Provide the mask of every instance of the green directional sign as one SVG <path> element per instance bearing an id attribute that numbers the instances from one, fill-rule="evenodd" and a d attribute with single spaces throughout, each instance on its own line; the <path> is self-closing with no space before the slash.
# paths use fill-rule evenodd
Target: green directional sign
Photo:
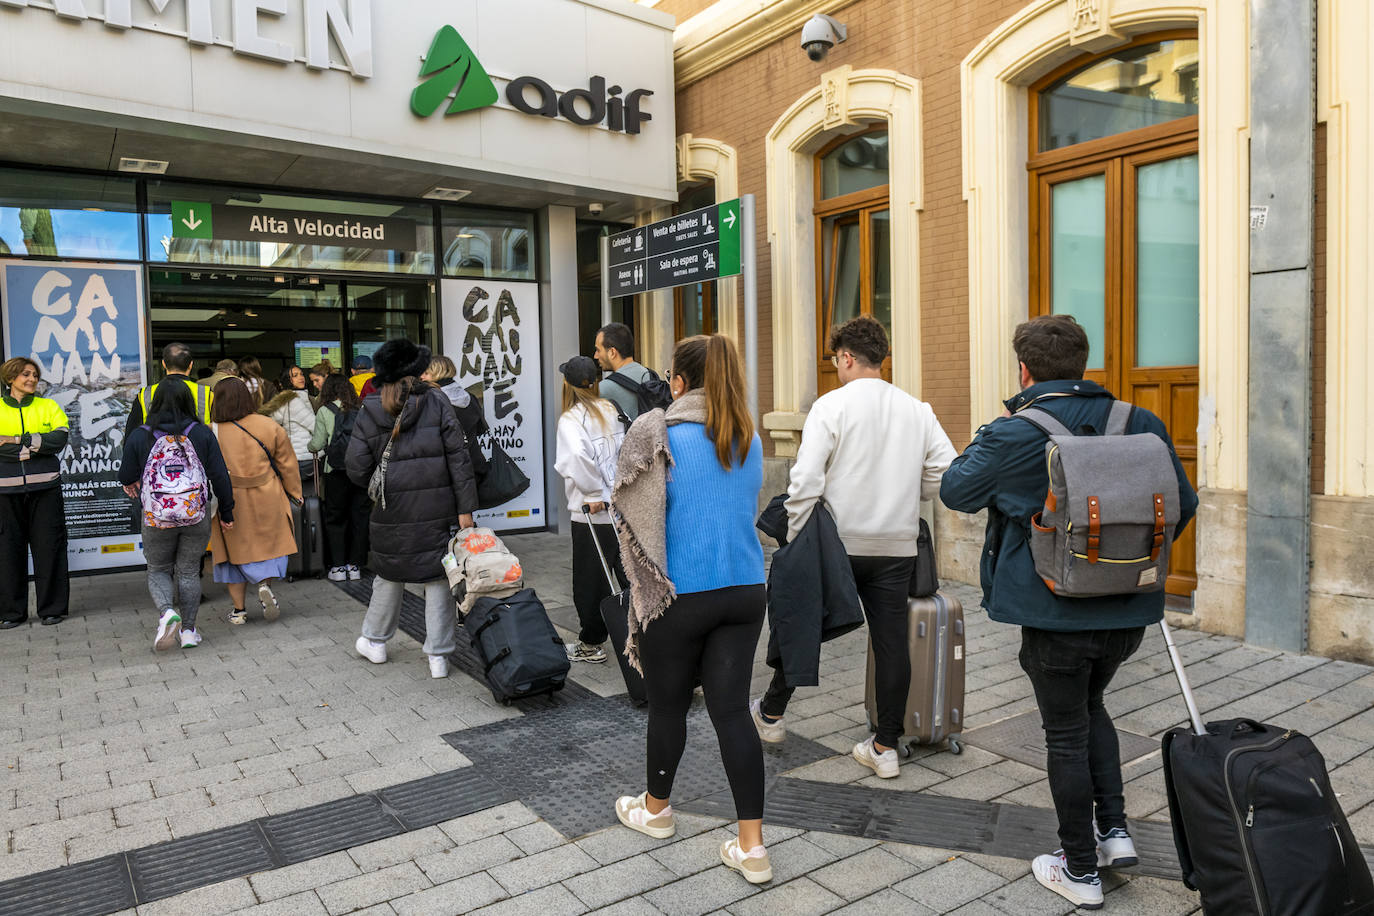
<path id="1" fill-rule="evenodd" d="M 432 115 L 449 96 L 453 97 L 444 114 L 448 115 L 489 106 L 498 100 L 498 92 L 482 65 L 460 34 L 451 26 L 445 25 L 436 34 L 422 64 L 419 76 L 429 78 L 414 90 L 411 97 L 411 109 L 417 116 L 426 117 Z"/>
<path id="2" fill-rule="evenodd" d="M 172 237 L 210 240 L 214 238 L 211 203 L 202 201 L 171 201 Z"/>
<path id="3" fill-rule="evenodd" d="M 719 277 L 732 276 L 741 272 L 740 251 L 740 200 L 737 198 L 717 205 L 718 219 L 720 227 L 719 244 Z"/>

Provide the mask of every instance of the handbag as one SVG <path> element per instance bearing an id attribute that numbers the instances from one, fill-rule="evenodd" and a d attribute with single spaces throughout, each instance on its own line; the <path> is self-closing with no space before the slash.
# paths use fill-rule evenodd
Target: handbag
<path id="1" fill-rule="evenodd" d="M 404 408 L 397 418 L 392 431 L 378 463 L 369 480 L 368 487 L 368 496 L 375 503 L 379 504 L 382 509 L 386 509 L 385 484 L 385 477 L 394 443 L 399 434 Z"/>
<path id="2" fill-rule="evenodd" d="M 493 441 L 487 472 L 478 482 L 477 489 L 479 509 L 490 509 L 515 499 L 529 488 L 531 481 L 520 469 L 516 462 L 504 451 L 499 444 Z"/>
<path id="3" fill-rule="evenodd" d="M 932 534 L 926 521 L 922 518 L 919 522 L 917 545 L 918 549 L 908 589 L 909 597 L 915 598 L 926 597 L 936 594 L 939 587 L 936 558 Z"/>
<path id="4" fill-rule="evenodd" d="M 305 500 L 292 497 L 285 487 L 283 476 L 280 471 L 271 452 L 260 439 L 254 435 L 236 421 L 230 421 L 237 427 L 256 442 L 264 452 L 269 462 L 270 467 L 278 479 L 284 493 L 291 504 L 299 507 L 303 505 Z"/>

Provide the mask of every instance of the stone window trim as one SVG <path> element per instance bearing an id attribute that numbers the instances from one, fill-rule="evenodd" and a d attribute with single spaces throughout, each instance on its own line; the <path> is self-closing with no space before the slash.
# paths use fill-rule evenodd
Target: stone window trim
<path id="1" fill-rule="evenodd" d="M 770 128 L 765 139 L 767 179 L 767 220 L 772 282 L 773 376 L 773 409 L 761 419 L 779 457 L 795 457 L 805 414 L 817 396 L 817 350 L 814 156 L 834 138 L 864 131 L 879 121 L 887 124 L 891 170 L 889 185 L 892 244 L 892 354 L 894 384 L 920 397 L 919 216 L 923 206 L 921 81 L 894 70 L 854 69 L 848 65 L 826 72 L 818 85 L 793 103 Z"/>
<path id="2" fill-rule="evenodd" d="M 1030 85 L 1071 59 L 1100 52 L 1142 34 L 1179 28 L 1197 29 L 1201 57 L 1199 131 L 1201 206 L 1200 320 L 1199 485 L 1213 488 L 1244 489 L 1246 468 L 1248 297 L 1248 124 L 1249 80 L 1247 7 L 1227 0 L 1196 0 L 1168 3 L 1157 0 L 1036 0 L 1008 19 L 970 52 L 961 65 L 963 175 L 969 225 L 970 436 L 978 425 L 1001 413 L 1001 401 L 1018 388 L 1011 339 L 1013 328 L 1028 316 L 1029 201 L 1028 178 Z"/>

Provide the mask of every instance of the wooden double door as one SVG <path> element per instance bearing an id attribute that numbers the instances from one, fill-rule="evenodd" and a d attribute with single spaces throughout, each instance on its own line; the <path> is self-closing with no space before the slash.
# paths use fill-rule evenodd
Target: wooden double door
<path id="1" fill-rule="evenodd" d="M 1087 157 L 1056 155 L 1055 160 L 1032 164 L 1032 314 L 1072 314 L 1087 331 L 1091 342 L 1087 378 L 1162 418 L 1191 481 L 1197 483 L 1199 304 L 1199 185 L 1195 118 L 1192 132 L 1176 122 L 1164 130 L 1153 130 L 1127 147 L 1099 148 Z M 1195 532 L 1191 524 L 1174 546 L 1166 592 L 1189 601 L 1196 584 Z"/>

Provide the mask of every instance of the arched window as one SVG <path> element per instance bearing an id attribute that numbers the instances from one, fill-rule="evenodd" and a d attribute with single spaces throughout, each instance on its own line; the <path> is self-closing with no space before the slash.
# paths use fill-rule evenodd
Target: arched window
<path id="1" fill-rule="evenodd" d="M 1100 56 L 1073 61 L 1033 87 L 1031 102 L 1031 192 L 1030 314 L 1072 314 L 1085 329 L 1091 342 L 1087 376 L 1122 398 L 1155 412 L 1166 424 L 1188 473 L 1196 484 L 1200 289 L 1199 276 L 1198 42 L 1194 32 L 1149 35 Z M 1190 595 L 1196 583 L 1194 539 L 1191 530 L 1176 544 L 1167 591 L 1178 596 Z"/>
<path id="2" fill-rule="evenodd" d="M 892 308 L 888 133 L 884 127 L 840 138 L 822 148 L 815 158 L 815 197 L 817 288 L 817 367 L 818 395 L 838 387 L 838 380 L 827 344 L 829 329 L 859 315 L 870 315 L 880 321 L 891 335 Z M 884 378 L 891 378 L 891 358 L 883 365 Z"/>

